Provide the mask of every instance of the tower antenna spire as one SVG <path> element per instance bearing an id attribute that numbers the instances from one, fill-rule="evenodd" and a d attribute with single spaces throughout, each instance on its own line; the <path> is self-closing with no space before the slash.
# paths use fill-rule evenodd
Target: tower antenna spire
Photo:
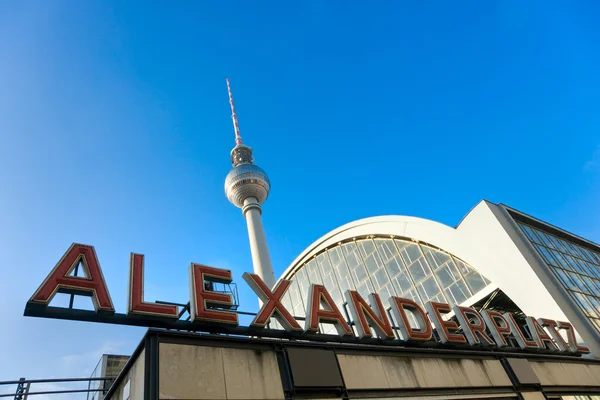
<path id="1" fill-rule="evenodd" d="M 232 120 L 234 128 L 235 136 L 235 141 L 236 145 L 241 145 L 242 143 L 242 138 L 241 138 L 239 126 L 237 116 L 235 110 L 234 102 L 231 89 L 229 78 L 226 78 L 227 87 L 228 89 L 229 101 L 232 113 Z"/>

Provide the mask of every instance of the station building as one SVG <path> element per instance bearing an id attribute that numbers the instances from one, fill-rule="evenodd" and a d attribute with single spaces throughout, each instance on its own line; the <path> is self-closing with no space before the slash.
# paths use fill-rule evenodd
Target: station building
<path id="1" fill-rule="evenodd" d="M 451 348 L 426 345 L 415 347 L 341 343 L 312 340 L 287 340 L 150 330 L 107 395 L 106 399 L 225 399 L 248 400 L 319 399 L 532 399 L 600 399 L 600 344 L 599 340 L 600 248 L 596 244 L 506 206 L 483 201 L 473 208 L 456 228 L 415 217 L 386 216 L 363 219 L 341 226 L 318 239 L 297 257 L 279 278 L 293 281 L 282 301 L 293 315 L 302 318 L 306 312 L 310 284 L 324 284 L 340 309 L 348 307 L 342 293 L 349 289 L 356 290 L 366 298 L 369 293 L 378 293 L 383 300 L 395 296 L 412 299 L 419 304 L 432 301 L 514 314 L 518 318 L 533 315 L 572 322 L 580 340 L 591 349 L 592 354 L 581 356 L 560 354 L 499 351 L 481 348 Z M 332 325 L 322 324 L 320 334 L 333 334 Z"/>
<path id="2" fill-rule="evenodd" d="M 600 247 L 596 244 L 504 205 L 481 200 L 455 228 L 421 218 L 398 216 L 385 216 L 363 219 L 342 226 L 328 233 L 313 243 L 294 260 L 280 278 L 293 280 L 284 303 L 298 316 L 304 315 L 309 284 L 324 283 L 341 309 L 344 303 L 343 293 L 349 289 L 356 290 L 364 297 L 376 291 L 385 301 L 391 296 L 410 298 L 420 304 L 431 301 L 513 313 L 518 316 L 540 315 L 557 320 L 568 320 L 573 324 L 581 342 L 585 342 L 595 356 L 600 357 Z M 331 332 L 332 326 L 322 326 L 323 332 Z"/>

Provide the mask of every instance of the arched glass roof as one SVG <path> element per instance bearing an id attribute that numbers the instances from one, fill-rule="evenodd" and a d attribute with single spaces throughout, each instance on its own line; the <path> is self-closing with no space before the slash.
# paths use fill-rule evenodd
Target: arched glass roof
<path id="1" fill-rule="evenodd" d="M 411 299 L 421 305 L 428 300 L 451 304 L 461 304 L 485 288 L 490 282 L 474 269 L 461 260 L 444 251 L 425 244 L 403 239 L 392 238 L 388 235 L 379 237 L 375 235 L 363 238 L 351 239 L 321 251 L 286 277 L 293 282 L 284 298 L 284 305 L 296 316 L 304 317 L 310 284 L 322 284 L 327 288 L 336 304 L 343 310 L 343 294 L 347 289 L 356 290 L 366 299 L 370 293 L 378 293 L 386 306 L 390 296 L 397 296 Z M 327 334 L 332 327 L 327 326 L 322 329 Z"/>

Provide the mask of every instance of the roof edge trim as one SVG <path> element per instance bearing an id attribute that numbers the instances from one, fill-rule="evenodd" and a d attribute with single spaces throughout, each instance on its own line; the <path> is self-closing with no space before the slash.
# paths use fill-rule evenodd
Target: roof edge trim
<path id="1" fill-rule="evenodd" d="M 291 274 L 297 266 L 302 264 L 304 260 L 310 257 L 315 253 L 321 250 L 324 243 L 333 239 L 339 235 L 339 241 L 345 240 L 354 236 L 349 231 L 369 225 L 374 225 L 384 223 L 391 223 L 434 226 L 439 229 L 450 230 L 456 230 L 452 227 L 432 220 L 417 217 L 397 215 L 386 215 L 364 218 L 347 223 L 327 233 L 312 243 L 301 253 L 300 253 L 284 271 L 279 279 L 285 278 Z M 399 232 L 394 234 L 398 236 L 403 235 Z M 358 234 L 355 236 L 362 236 L 362 234 Z M 374 231 L 373 234 L 379 233 Z"/>

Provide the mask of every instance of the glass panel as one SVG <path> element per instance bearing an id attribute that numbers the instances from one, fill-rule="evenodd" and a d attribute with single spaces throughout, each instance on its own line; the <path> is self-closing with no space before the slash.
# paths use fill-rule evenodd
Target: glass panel
<path id="1" fill-rule="evenodd" d="M 456 258 L 454 258 L 454 260 L 460 272 L 463 276 L 468 274 L 470 271 L 470 270 L 465 263 L 464 263 L 460 260 Z"/>
<path id="2" fill-rule="evenodd" d="M 563 270 L 558 268 L 553 269 L 555 273 L 559 278 L 565 287 L 566 287 L 570 289 L 577 290 L 577 288 L 573 283 L 568 277 L 567 272 Z"/>
<path id="3" fill-rule="evenodd" d="M 323 282 L 317 266 L 316 260 L 312 259 L 305 267 L 307 270 L 309 282 L 312 284 L 322 284 Z"/>
<path id="4" fill-rule="evenodd" d="M 397 296 L 391 284 L 382 287 L 378 290 L 376 291 L 379 295 L 384 305 L 386 308 L 389 304 L 389 298 L 393 296 Z"/>
<path id="5" fill-rule="evenodd" d="M 317 264 L 319 267 L 320 272 L 322 277 L 324 277 L 330 274 L 331 274 L 332 270 L 331 264 L 328 257 L 326 253 L 323 253 L 317 256 Z"/>
<path id="6" fill-rule="evenodd" d="M 600 288 L 595 283 L 599 281 L 594 281 L 594 280 L 586 276 L 580 275 L 581 279 L 583 280 L 586 285 L 589 290 L 590 288 L 591 294 L 595 295 L 600 294 Z"/>
<path id="7" fill-rule="evenodd" d="M 593 274 L 590 276 L 600 279 L 600 268 L 591 263 L 586 263 L 586 265 L 588 268 L 588 270 Z"/>
<path id="8" fill-rule="evenodd" d="M 599 316 L 589 302 L 587 301 L 586 296 L 580 293 L 575 292 L 571 292 L 586 314 L 592 317 L 598 318 Z"/>
<path id="9" fill-rule="evenodd" d="M 427 300 L 433 300 L 433 298 L 440 294 L 441 291 L 439 286 L 432 275 L 424 280 L 421 284 L 417 285 L 417 288 L 422 297 Z"/>
<path id="10" fill-rule="evenodd" d="M 292 282 L 288 291 L 291 300 L 291 304 L 301 303 L 302 301 L 301 295 L 296 280 L 292 280 Z"/>
<path id="11" fill-rule="evenodd" d="M 364 266 L 364 265 L 361 264 L 356 266 L 353 272 L 354 272 L 354 276 L 357 282 L 361 283 L 361 282 L 365 281 L 368 277 L 367 271 Z"/>
<path id="12" fill-rule="evenodd" d="M 593 310 L 596 315 L 600 315 L 600 300 L 597 298 L 593 296 L 587 296 L 587 298 L 589 302 L 592 306 Z"/>
<path id="13" fill-rule="evenodd" d="M 414 301 L 421 306 L 423 306 L 423 303 L 421 299 L 414 288 L 413 288 L 408 291 L 401 294 L 400 297 L 410 299 Z"/>
<path id="14" fill-rule="evenodd" d="M 419 249 L 418 245 L 417 245 L 413 243 L 408 243 L 407 245 L 403 247 L 400 253 L 406 265 L 410 265 L 411 264 L 416 260 L 421 257 L 421 253 Z"/>
<path id="15" fill-rule="evenodd" d="M 436 265 L 439 266 L 443 265 L 445 263 L 450 260 L 450 256 L 448 254 L 438 251 L 434 249 L 428 248 L 424 245 L 423 248 L 427 248 L 433 255 L 433 257 L 436 261 Z"/>
<path id="16" fill-rule="evenodd" d="M 556 245 L 552 240 L 552 235 L 548 234 L 548 233 L 541 231 L 538 230 L 538 232 L 541 232 L 540 236 L 542 240 L 543 244 L 551 249 L 560 249 Z"/>
<path id="17" fill-rule="evenodd" d="M 369 294 L 375 292 L 369 280 L 367 280 L 362 283 L 358 285 L 356 289 L 363 298 L 367 299 Z"/>
<path id="18" fill-rule="evenodd" d="M 445 303 L 449 303 L 449 302 L 442 293 L 439 294 L 430 299 L 430 301 L 435 302 Z"/>
<path id="19" fill-rule="evenodd" d="M 306 315 L 306 307 L 303 302 L 301 302 L 293 305 L 293 315 L 296 316 L 301 317 L 305 317 Z"/>
<path id="20" fill-rule="evenodd" d="M 354 243 L 348 243 L 343 245 L 345 255 L 345 259 L 350 270 L 352 270 L 358 265 L 361 263 L 360 259 L 358 258 L 356 246 Z"/>
<path id="21" fill-rule="evenodd" d="M 435 271 L 435 274 L 442 287 L 446 288 L 453 284 L 453 283 L 456 279 L 454 275 L 452 273 L 447 265 L 445 265 Z"/>
<path id="22" fill-rule="evenodd" d="M 340 246 L 329 249 L 327 252 L 333 265 L 337 265 L 338 264 L 343 260 L 343 256 L 341 248 L 339 247 Z"/>
<path id="23" fill-rule="evenodd" d="M 562 241 L 563 245 L 565 245 L 569 251 L 569 254 L 573 255 L 571 256 L 579 257 L 578 253 L 575 249 L 575 246 L 569 242 L 565 241 Z"/>
<path id="24" fill-rule="evenodd" d="M 358 241 L 362 254 L 365 257 L 370 254 L 374 252 L 375 248 L 373 242 L 369 239 L 365 239 L 367 240 L 362 240 Z"/>
<path id="25" fill-rule="evenodd" d="M 346 254 L 345 258 L 348 265 L 349 269 L 352 273 L 352 277 L 356 283 L 357 289 L 362 296 L 361 289 L 364 293 L 365 290 L 373 290 L 370 281 L 367 283 L 364 282 L 368 280 L 368 274 L 364 264 L 363 263 L 361 257 L 358 253 L 358 249 L 355 243 L 348 243 L 343 245 Z M 368 289 L 366 285 L 368 285 Z"/>
<path id="26" fill-rule="evenodd" d="M 587 276 L 592 277 L 592 278 L 596 277 L 593 268 L 593 264 L 580 260 L 576 260 L 577 263 Z"/>
<path id="27" fill-rule="evenodd" d="M 342 294 L 340 290 L 340 287 L 335 276 L 335 272 L 331 265 L 329 258 L 326 252 L 317 256 L 317 264 L 318 264 L 320 273 L 323 278 L 323 285 L 327 288 L 333 299 L 336 304 L 342 304 Z"/>
<path id="28" fill-rule="evenodd" d="M 538 245 L 534 246 L 536 247 L 538 251 L 542 256 L 548 265 L 551 265 L 558 266 L 558 263 L 554 259 L 548 249 L 543 246 Z"/>
<path id="29" fill-rule="evenodd" d="M 395 288 L 397 293 L 402 293 L 414 287 L 407 274 L 408 273 L 402 273 L 397 275 L 392 279 L 392 282 Z"/>
<path id="30" fill-rule="evenodd" d="M 559 266 L 565 269 L 574 270 L 574 269 L 566 260 L 563 256 L 562 254 L 555 250 L 551 249 L 550 251 L 553 256 L 553 258 L 557 261 L 558 265 Z"/>
<path id="31" fill-rule="evenodd" d="M 475 294 L 486 287 L 490 282 L 475 270 L 457 258 L 453 258 L 454 262 L 455 262 L 458 269 L 462 274 L 471 293 Z"/>
<path id="32" fill-rule="evenodd" d="M 393 277 L 400 273 L 404 268 L 403 264 L 397 251 L 392 240 L 390 239 L 376 239 L 375 242 L 380 256 L 390 277 Z"/>
<path id="33" fill-rule="evenodd" d="M 587 261 L 594 262 L 596 262 L 596 259 L 594 255 L 593 256 L 593 252 L 585 248 L 582 248 L 583 251 L 587 257 Z"/>
<path id="34" fill-rule="evenodd" d="M 286 309 L 291 311 L 292 309 L 292 303 L 291 301 L 289 287 L 288 290 L 285 294 L 282 299 L 282 303 Z"/>
<path id="35" fill-rule="evenodd" d="M 377 254 L 376 253 L 372 253 L 366 257 L 364 261 L 365 264 L 369 273 L 372 274 L 380 268 L 378 267 L 382 266 L 382 264 Z"/>
<path id="36" fill-rule="evenodd" d="M 486 286 L 490 284 L 492 282 L 485 277 L 486 276 L 481 275 L 481 277 L 483 281 Z"/>
<path id="37" fill-rule="evenodd" d="M 459 280 L 452 284 L 448 288 L 444 290 L 446 297 L 450 302 L 452 306 L 456 304 L 460 304 L 467 300 L 470 296 L 470 293 L 466 285 L 463 280 Z"/>
<path id="38" fill-rule="evenodd" d="M 483 278 L 480 274 L 473 270 L 469 274 L 465 276 L 465 280 L 467 284 L 471 290 L 473 294 L 477 293 L 486 287 L 487 285 Z"/>
<path id="39" fill-rule="evenodd" d="M 554 246 L 552 243 L 549 239 L 547 234 L 539 230 L 536 230 L 536 232 L 540 238 L 542 242 L 546 247 L 550 248 L 554 248 Z"/>
<path id="40" fill-rule="evenodd" d="M 375 239 L 375 244 L 380 255 L 384 262 L 385 262 L 393 257 L 398 254 L 393 242 L 391 239 Z"/>
<path id="41" fill-rule="evenodd" d="M 592 252 L 593 257 L 594 255 L 594 259 L 593 263 L 597 265 L 600 265 L 600 253 L 596 252 Z"/>
<path id="42" fill-rule="evenodd" d="M 575 257 L 566 254 L 562 255 L 569 265 L 569 269 L 573 271 L 579 271 L 578 262 L 582 262 L 581 260 Z"/>
<path id="43" fill-rule="evenodd" d="M 548 235 L 550 240 L 553 244 L 555 248 L 564 253 L 568 253 L 568 251 L 566 247 L 564 245 L 559 239 L 552 235 Z"/>
<path id="44" fill-rule="evenodd" d="M 582 259 L 586 261 L 593 261 L 593 258 L 590 258 L 590 257 L 586 251 L 586 249 L 580 246 L 576 245 L 574 245 L 574 246 L 580 257 Z"/>
<path id="45" fill-rule="evenodd" d="M 439 270 L 438 269 L 439 274 L 436 273 L 436 275 L 441 284 L 445 287 L 449 286 L 455 282 L 459 282 L 464 283 L 462 276 L 458 271 L 453 261 L 451 261 Z M 465 288 L 469 297 L 472 293 L 469 290 L 465 284 Z"/>
<path id="46" fill-rule="evenodd" d="M 577 252 L 577 256 L 582 259 L 585 260 L 587 260 L 587 258 L 581 247 L 577 245 L 573 244 L 572 246 L 575 251 Z"/>
<path id="47" fill-rule="evenodd" d="M 393 277 L 399 274 L 405 269 L 399 256 L 398 255 L 393 258 L 389 260 L 385 263 L 385 267 L 391 277 Z"/>
<path id="48" fill-rule="evenodd" d="M 402 240 L 394 239 L 394 243 L 395 243 L 397 247 L 399 252 L 401 252 L 404 248 L 410 244 L 411 244 L 411 242 L 404 240 Z"/>
<path id="49" fill-rule="evenodd" d="M 381 268 L 375 272 L 372 277 L 372 281 L 377 291 L 380 287 L 386 286 L 385 285 L 390 283 L 390 280 L 384 268 Z"/>
<path id="50" fill-rule="evenodd" d="M 423 258 L 419 258 L 411 265 L 409 265 L 408 269 L 414 281 L 417 283 L 421 281 L 431 272 L 428 266 L 424 261 Z"/>
<path id="51" fill-rule="evenodd" d="M 574 270 L 578 273 L 580 274 L 593 276 L 587 265 L 588 263 L 585 261 L 578 258 L 572 257 L 571 256 L 571 260 L 574 266 Z"/>
<path id="52" fill-rule="evenodd" d="M 574 273 L 568 273 L 569 276 L 574 283 L 580 292 L 591 294 L 589 289 L 586 286 L 582 280 L 580 276 Z"/>
<path id="53" fill-rule="evenodd" d="M 541 242 L 540 240 L 535 233 L 530 227 L 526 225 L 520 224 L 520 226 L 524 232 L 525 234 L 529 239 L 531 241 L 535 243 L 541 244 Z"/>

